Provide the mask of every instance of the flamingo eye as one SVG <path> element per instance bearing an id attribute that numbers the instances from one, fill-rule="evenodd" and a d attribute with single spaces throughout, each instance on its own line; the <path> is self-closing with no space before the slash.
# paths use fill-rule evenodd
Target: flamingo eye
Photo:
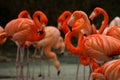
<path id="1" fill-rule="evenodd" d="M 83 35 L 87 37 L 87 34 L 85 34 Z"/>
<path id="2" fill-rule="evenodd" d="M 39 34 L 43 34 L 44 33 L 43 30 L 39 30 L 38 32 Z"/>

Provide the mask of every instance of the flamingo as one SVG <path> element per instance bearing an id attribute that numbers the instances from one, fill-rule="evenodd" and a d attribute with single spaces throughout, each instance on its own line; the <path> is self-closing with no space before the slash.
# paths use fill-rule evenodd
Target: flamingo
<path id="1" fill-rule="evenodd" d="M 23 79 L 23 62 L 22 64 L 23 60 L 24 52 L 24 47 L 25 41 L 29 41 L 33 42 L 34 41 L 38 41 L 45 37 L 44 27 L 39 26 L 38 23 L 40 21 L 37 21 L 38 16 L 39 16 L 43 17 L 41 16 L 45 14 L 42 14 L 42 11 L 41 14 L 38 14 L 34 13 L 33 16 L 33 20 L 26 18 L 22 18 L 14 19 L 7 23 L 5 27 L 5 32 L 7 33 L 7 37 L 12 39 L 17 45 L 18 47 L 17 52 L 16 63 L 16 67 L 18 67 L 18 63 L 19 53 L 20 53 L 21 69 L 21 79 Z"/>
<path id="2" fill-rule="evenodd" d="M 67 23 L 67 22 L 72 14 L 71 12 L 66 10 L 67 11 L 65 11 L 62 13 L 61 14 L 58 18 L 57 20 L 58 24 L 58 29 L 63 31 L 65 35 L 69 30 Z"/>
<path id="3" fill-rule="evenodd" d="M 42 40 L 30 43 L 33 45 L 37 48 L 40 49 L 38 48 L 43 47 L 44 48 L 44 52 L 46 56 L 47 57 L 52 58 L 54 63 L 54 65 L 58 72 L 57 73 L 59 76 L 60 72 L 60 63 L 55 52 L 51 51 L 51 48 L 57 48 L 57 46 L 61 46 L 57 44 L 59 43 L 56 43 L 60 41 L 58 41 L 60 37 L 60 33 L 58 29 L 56 27 L 52 26 L 46 26 L 45 29 L 46 34 L 44 38 Z"/>
<path id="4" fill-rule="evenodd" d="M 107 26 L 109 21 L 109 17 L 106 11 L 103 9 L 99 7 L 96 7 L 90 15 L 89 17 L 91 21 L 92 20 L 97 16 L 101 14 L 103 15 L 104 19 L 102 22 L 102 26 L 101 24 L 100 29 L 98 32 L 98 33 L 102 34 Z"/>
<path id="5" fill-rule="evenodd" d="M 96 34 L 97 32 L 96 32 L 96 29 L 94 25 L 91 25 L 87 15 L 84 11 L 78 11 L 77 10 L 73 12 L 73 14 L 71 16 L 68 22 L 70 25 L 78 25 L 76 23 L 79 23 L 82 24 L 83 22 L 85 22 L 84 28 L 83 28 L 80 30 L 84 34 L 84 36 L 87 36 L 92 34 Z M 90 66 L 90 61 L 92 62 L 92 66 L 94 64 L 94 68 L 96 68 L 98 66 L 97 63 L 94 61 L 94 59 L 92 59 L 91 60 L 89 58 L 85 58 L 84 56 L 82 57 L 82 56 L 80 56 L 80 61 L 81 61 L 81 63 L 85 66 L 89 65 Z M 79 51 L 77 55 L 79 55 Z M 96 63 L 96 66 L 95 66 Z M 73 27 L 73 26 L 72 27 Z M 71 29 L 70 29 L 71 30 Z M 83 57 L 84 57 L 84 58 Z"/>
<path id="6" fill-rule="evenodd" d="M 25 44 L 24 44 L 27 49 L 27 80 L 28 80 L 29 77 L 30 79 L 29 68 L 29 56 L 30 52 L 29 51 L 29 46 L 31 45 L 27 45 L 29 41 L 25 41 Z M 32 19 L 28 11 L 27 10 L 23 10 L 18 14 L 18 18 L 27 18 Z M 17 70 L 16 72 L 18 72 Z"/>
<path id="7" fill-rule="evenodd" d="M 106 11 L 103 9 L 99 7 L 96 7 L 93 11 L 89 17 L 91 20 L 94 20 L 95 17 L 100 15 L 101 13 L 104 17 L 104 21 L 103 19 L 101 27 L 104 31 L 104 32 L 102 31 L 98 32 L 100 33 L 104 33 L 102 34 L 108 35 L 114 37 L 118 39 L 120 39 L 119 37 L 120 37 L 119 35 L 120 31 L 119 32 L 120 25 L 117 23 L 120 21 L 119 17 L 117 17 L 112 21 L 111 22 L 108 27 L 109 17 Z M 104 30 L 104 29 L 105 29 L 106 30 Z"/>
<path id="8" fill-rule="evenodd" d="M 93 79 L 98 80 L 119 80 L 120 78 L 120 59 L 116 59 L 118 60 L 113 60 L 106 63 L 100 67 L 98 68 L 94 71 L 93 71 L 91 75 Z"/>

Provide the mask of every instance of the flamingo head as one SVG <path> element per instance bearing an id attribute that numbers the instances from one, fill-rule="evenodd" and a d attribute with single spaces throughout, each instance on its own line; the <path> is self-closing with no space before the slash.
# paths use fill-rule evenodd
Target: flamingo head
<path id="1" fill-rule="evenodd" d="M 71 26 L 73 29 L 76 25 L 81 24 L 84 22 L 84 18 L 88 16 L 87 15 L 85 12 L 81 11 L 74 11 L 69 20 L 68 21 L 69 30 Z M 79 22 L 79 23 L 78 24 L 78 22 Z"/>
<path id="2" fill-rule="evenodd" d="M 62 22 L 58 22 L 58 24 L 57 28 L 60 30 L 62 30 Z"/>
<path id="3" fill-rule="evenodd" d="M 96 9 L 95 7 L 92 13 L 91 13 L 89 18 L 92 20 L 97 16 L 103 13 L 104 10 L 101 8 L 100 7 L 96 7 Z"/>

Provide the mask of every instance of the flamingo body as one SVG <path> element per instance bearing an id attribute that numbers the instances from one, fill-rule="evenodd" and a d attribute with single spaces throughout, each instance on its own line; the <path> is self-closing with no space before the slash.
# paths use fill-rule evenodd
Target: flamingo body
<path id="1" fill-rule="evenodd" d="M 116 60 L 110 61 L 106 63 L 94 71 L 93 71 L 91 75 L 92 75 L 93 79 L 102 80 L 119 80 L 120 78 L 120 59 Z"/>
<path id="2" fill-rule="evenodd" d="M 39 34 L 38 33 L 37 27 L 36 26 L 34 22 L 33 21 L 33 20 L 25 18 L 17 18 L 19 19 L 15 19 L 11 21 L 7 24 L 5 28 L 5 32 L 7 32 L 8 36 L 13 37 L 11 38 L 15 41 L 21 42 L 28 41 L 38 41 L 43 38 L 45 34 L 42 36 Z"/>

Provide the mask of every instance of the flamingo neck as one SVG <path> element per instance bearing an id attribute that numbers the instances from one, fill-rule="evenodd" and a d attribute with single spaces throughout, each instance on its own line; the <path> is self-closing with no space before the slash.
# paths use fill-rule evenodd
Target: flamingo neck
<path id="1" fill-rule="evenodd" d="M 43 30 L 44 27 L 42 27 L 42 24 L 47 24 L 48 20 L 46 16 L 43 12 L 39 11 L 36 11 L 33 15 L 33 19 L 37 27 L 41 29 L 39 30 Z"/>
<path id="2" fill-rule="evenodd" d="M 70 31 L 68 27 L 67 23 L 70 18 L 70 16 L 68 16 L 65 20 L 62 25 L 62 29 L 64 33 L 65 34 Z"/>
<path id="3" fill-rule="evenodd" d="M 76 55 L 80 55 L 83 51 L 82 43 L 83 37 L 84 36 L 80 33 L 76 31 L 72 31 L 72 32 L 69 31 L 65 36 L 65 40 L 66 48 L 72 52 L 72 53 Z M 71 38 L 75 36 L 75 38 L 77 34 L 78 38 L 78 45 L 75 47 L 71 42 Z"/>
<path id="4" fill-rule="evenodd" d="M 99 33 L 102 34 L 104 30 L 107 26 L 108 24 L 109 18 L 108 14 L 104 11 L 101 11 L 102 16 L 103 14 L 104 19 L 101 26 L 100 25 Z"/>
<path id="5" fill-rule="evenodd" d="M 18 16 L 18 18 L 31 18 L 28 11 L 26 10 L 24 10 L 20 12 Z"/>

